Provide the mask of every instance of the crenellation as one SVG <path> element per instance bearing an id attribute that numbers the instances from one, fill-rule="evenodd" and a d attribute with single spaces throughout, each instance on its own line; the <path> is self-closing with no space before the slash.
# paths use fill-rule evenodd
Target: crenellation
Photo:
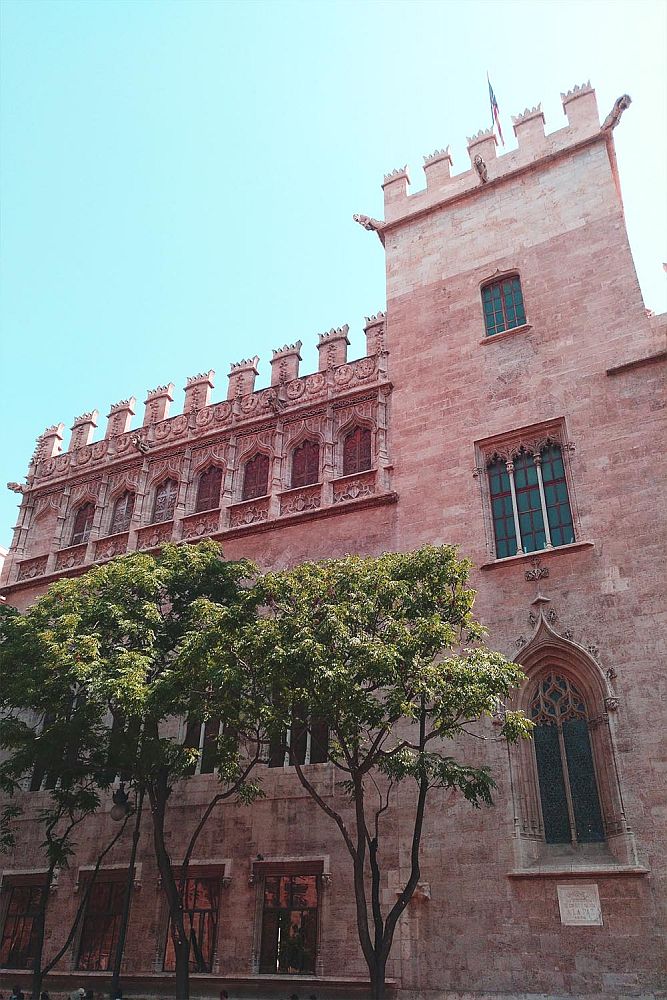
<path id="1" fill-rule="evenodd" d="M 323 372 L 347 364 L 347 348 L 349 344 L 348 333 L 350 327 L 346 324 L 338 328 L 332 328 L 327 332 L 320 334 L 318 340 L 319 364 L 319 371 Z"/>
<path id="2" fill-rule="evenodd" d="M 476 157 L 481 157 L 486 164 L 490 160 L 496 160 L 497 151 L 497 139 L 493 128 L 485 130 L 482 130 L 467 139 L 467 148 L 471 163 L 474 167 Z"/>
<path id="3" fill-rule="evenodd" d="M 404 167 L 395 169 L 384 176 L 384 180 L 382 186 L 384 193 L 385 220 L 391 220 L 395 215 L 399 214 L 402 206 L 409 193 L 410 179 L 407 164 Z"/>
<path id="4" fill-rule="evenodd" d="M 545 120 L 541 104 L 540 102 L 535 107 L 525 109 L 523 113 L 512 117 L 513 129 L 521 150 L 533 151 L 545 145 Z"/>
<path id="5" fill-rule="evenodd" d="M 112 405 L 107 416 L 107 425 L 105 434 L 105 438 L 114 437 L 128 432 L 131 426 L 132 418 L 135 414 L 136 397 L 132 396 L 129 399 L 120 401 Z"/>
<path id="6" fill-rule="evenodd" d="M 63 435 L 65 424 L 62 422 L 47 428 L 36 440 L 36 446 L 32 461 L 36 464 L 41 461 L 54 458 L 62 452 Z"/>
<path id="7" fill-rule="evenodd" d="M 281 348 L 273 350 L 271 364 L 271 386 L 283 385 L 299 377 L 299 364 L 302 359 L 300 353 L 303 341 L 297 340 L 293 345 L 285 345 Z"/>
<path id="8" fill-rule="evenodd" d="M 187 414 L 201 410 L 209 405 L 211 391 L 214 387 L 213 379 L 216 372 L 212 369 L 205 373 L 201 373 L 190 377 L 186 380 L 183 414 Z"/>
<path id="9" fill-rule="evenodd" d="M 451 169 L 453 165 L 453 161 L 449 145 L 443 149 L 435 151 L 429 155 L 424 157 L 424 165 L 423 167 L 426 179 L 427 190 L 437 190 L 446 185 L 451 176 Z"/>
<path id="10" fill-rule="evenodd" d="M 366 353 L 368 357 L 384 355 L 386 348 L 385 337 L 386 317 L 386 313 L 381 311 L 376 314 L 366 318 L 364 329 L 366 337 Z"/>
<path id="11" fill-rule="evenodd" d="M 96 409 L 76 418 L 71 428 L 72 432 L 69 444 L 68 452 L 74 451 L 90 444 L 96 427 L 99 414 Z"/>
<path id="12" fill-rule="evenodd" d="M 258 371 L 259 356 L 252 357 L 230 365 L 227 399 L 230 401 L 253 393 L 255 381 Z"/>
<path id="13" fill-rule="evenodd" d="M 566 93 L 561 93 L 562 106 L 568 120 L 568 128 L 578 134 L 587 134 L 599 130 L 600 126 L 599 115 L 595 91 L 589 81 L 581 85 L 576 86 Z"/>
<path id="14" fill-rule="evenodd" d="M 171 382 L 166 385 L 157 387 L 153 390 L 149 391 L 146 398 L 143 425 L 144 427 L 161 422 L 168 417 L 171 402 L 173 401 L 174 383 Z"/>

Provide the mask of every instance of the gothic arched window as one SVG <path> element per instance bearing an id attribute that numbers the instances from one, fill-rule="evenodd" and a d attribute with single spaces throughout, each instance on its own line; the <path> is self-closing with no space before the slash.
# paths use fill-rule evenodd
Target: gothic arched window
<path id="1" fill-rule="evenodd" d="M 172 479 L 168 479 L 161 484 L 156 488 L 153 516 L 153 523 L 168 521 L 173 518 L 178 492 L 178 485 L 176 481 Z"/>
<path id="2" fill-rule="evenodd" d="M 518 275 L 514 274 L 484 285 L 481 290 L 485 324 L 486 335 L 491 336 L 526 324 L 526 318 L 520 280 Z"/>
<path id="3" fill-rule="evenodd" d="M 573 522 L 561 446 L 550 440 L 541 448 L 532 452 L 522 447 L 512 461 L 507 461 L 496 454 L 487 465 L 487 470 L 496 555 L 498 559 L 519 554 L 573 543 L 575 539 Z"/>
<path id="4" fill-rule="evenodd" d="M 269 457 L 262 453 L 258 453 L 245 464 L 242 494 L 242 499 L 247 500 L 265 496 L 268 492 L 269 464 Z"/>
<path id="5" fill-rule="evenodd" d="M 293 451 L 292 458 L 291 488 L 295 488 L 310 485 L 318 482 L 319 476 L 319 446 L 316 441 L 306 440 Z"/>
<path id="6" fill-rule="evenodd" d="M 592 752 L 586 703 L 575 684 L 564 674 L 552 670 L 540 676 L 530 704 L 529 714 L 535 725 L 533 737 L 545 839 L 547 843 L 556 844 L 602 842 L 605 837 Z"/>
<path id="7" fill-rule="evenodd" d="M 88 541 L 93 522 L 95 510 L 95 506 L 91 501 L 81 506 L 77 511 L 75 515 L 71 541 L 71 545 L 81 544 Z"/>
<path id="8" fill-rule="evenodd" d="M 204 511 L 218 508 L 220 503 L 220 496 L 222 481 L 222 469 L 216 466 L 211 466 L 202 473 L 199 479 L 195 509 L 196 512 Z"/>
<path id="9" fill-rule="evenodd" d="M 345 436 L 343 444 L 343 475 L 350 475 L 369 470 L 371 466 L 371 431 L 365 427 L 357 426 Z"/>
<path id="10" fill-rule="evenodd" d="M 110 533 L 113 534 L 127 531 L 129 528 L 134 507 L 135 501 L 135 494 L 130 491 L 125 491 L 116 501 L 113 511 L 112 519 L 110 527 Z"/>

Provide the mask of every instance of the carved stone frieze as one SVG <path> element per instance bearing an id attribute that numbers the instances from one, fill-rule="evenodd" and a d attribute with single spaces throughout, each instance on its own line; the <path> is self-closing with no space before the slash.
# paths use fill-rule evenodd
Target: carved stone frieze
<path id="1" fill-rule="evenodd" d="M 286 515 L 295 514 L 310 510 L 315 510 L 320 508 L 321 504 L 321 484 L 314 484 L 312 485 L 288 491 L 280 495 L 280 515 Z"/>
<path id="2" fill-rule="evenodd" d="M 618 710 L 620 702 L 619 698 L 613 697 L 606 697 L 604 702 L 605 707 L 608 712 L 614 712 Z"/>
<path id="3" fill-rule="evenodd" d="M 194 475 L 207 466 L 212 462 L 226 466 L 226 442 L 216 442 L 218 443 L 194 450 L 192 456 L 192 468 Z"/>
<path id="4" fill-rule="evenodd" d="M 68 569 L 80 566 L 84 563 L 87 547 L 87 542 L 83 544 L 67 548 L 58 552 L 56 559 L 56 570 Z"/>
<path id="5" fill-rule="evenodd" d="M 51 512 L 59 513 L 62 500 L 62 494 L 51 494 L 39 497 L 35 505 L 35 511 L 34 516 L 35 520 L 39 520 Z"/>
<path id="6" fill-rule="evenodd" d="M 42 575 L 46 572 L 46 568 L 48 559 L 48 555 L 43 555 L 38 557 L 26 560 L 19 564 L 17 576 L 18 581 L 28 580 Z"/>
<path id="7" fill-rule="evenodd" d="M 116 473 L 111 476 L 109 482 L 109 492 L 111 496 L 115 496 L 125 490 L 136 491 L 141 470 L 139 465 Z"/>
<path id="8" fill-rule="evenodd" d="M 173 525 L 173 521 L 167 521 L 162 523 L 148 526 L 139 530 L 137 540 L 137 549 L 147 549 L 154 548 L 169 541 L 172 535 Z"/>
<path id="9" fill-rule="evenodd" d="M 537 581 L 544 578 L 548 578 L 549 574 L 549 568 L 546 566 L 541 566 L 541 559 L 538 555 L 531 559 L 532 568 L 525 571 L 525 581 Z"/>
<path id="10" fill-rule="evenodd" d="M 70 506 L 77 505 L 84 497 L 96 502 L 99 496 L 101 485 L 101 480 L 99 480 L 87 481 L 79 484 L 73 488 L 70 497 Z"/>
<path id="11" fill-rule="evenodd" d="M 231 528 L 246 526 L 254 523 L 263 522 L 268 520 L 269 507 L 269 498 L 268 497 L 253 501 L 248 501 L 235 505 L 230 508 L 230 524 Z"/>
<path id="12" fill-rule="evenodd" d="M 129 535 L 127 531 L 109 537 L 100 539 L 96 544 L 95 549 L 95 560 L 106 560 L 125 553 L 127 549 L 127 544 Z"/>
<path id="13" fill-rule="evenodd" d="M 348 476 L 338 480 L 333 480 L 333 500 L 334 504 L 350 500 L 354 500 L 374 495 L 376 491 L 376 470 L 370 470 L 354 476 Z"/>
<path id="14" fill-rule="evenodd" d="M 201 538 L 210 535 L 218 530 L 220 513 L 219 509 L 202 512 L 190 516 L 184 519 L 182 523 L 182 539 L 187 540 L 193 538 Z"/>
<path id="15" fill-rule="evenodd" d="M 170 457 L 152 462 L 149 469 L 149 479 L 152 484 L 165 475 L 169 475 L 176 479 L 179 479 L 182 465 L 182 456 L 176 455 Z"/>

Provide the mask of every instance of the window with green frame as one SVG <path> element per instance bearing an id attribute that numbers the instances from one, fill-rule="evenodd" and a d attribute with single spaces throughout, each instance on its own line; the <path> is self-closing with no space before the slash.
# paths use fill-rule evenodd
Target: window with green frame
<path id="1" fill-rule="evenodd" d="M 526 317 L 520 280 L 519 276 L 515 274 L 484 285 L 481 290 L 485 324 L 486 336 L 492 336 L 526 324 Z"/>
<path id="2" fill-rule="evenodd" d="M 487 472 L 496 555 L 498 559 L 573 543 L 575 539 L 574 527 L 561 446 L 556 442 L 548 440 L 538 451 L 531 451 L 522 446 L 509 461 L 495 453 L 487 464 Z"/>

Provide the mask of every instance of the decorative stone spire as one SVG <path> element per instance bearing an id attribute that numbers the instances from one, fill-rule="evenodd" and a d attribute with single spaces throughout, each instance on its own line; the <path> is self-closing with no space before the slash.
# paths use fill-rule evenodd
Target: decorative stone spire
<path id="1" fill-rule="evenodd" d="M 227 399 L 232 400 L 240 396 L 251 394 L 254 389 L 255 379 L 258 373 L 258 367 L 259 357 L 255 356 L 231 365 L 231 369 L 228 375 L 229 381 Z"/>
<path id="2" fill-rule="evenodd" d="M 299 363 L 301 360 L 300 350 L 303 343 L 299 340 L 291 345 L 284 345 L 282 348 L 273 350 L 273 356 L 271 362 L 271 386 L 279 385 L 298 378 L 299 370 Z"/>
<path id="3" fill-rule="evenodd" d="M 319 368 L 320 372 L 345 364 L 347 360 L 347 351 L 349 326 L 346 324 L 339 328 L 333 328 L 327 332 L 319 335 L 318 349 L 319 355 Z"/>
<path id="4" fill-rule="evenodd" d="M 130 429 L 132 418 L 135 414 L 136 398 L 133 396 L 128 399 L 124 400 L 112 405 L 107 416 L 107 424 L 105 436 L 107 438 L 126 433 Z"/>
<path id="5" fill-rule="evenodd" d="M 199 410 L 205 407 L 209 404 L 211 391 L 214 386 L 213 379 L 215 373 L 214 369 L 210 371 L 189 377 L 187 380 L 185 388 L 185 399 L 183 412 L 187 414 L 191 412 Z"/>
<path id="6" fill-rule="evenodd" d="M 159 386 L 153 390 L 148 392 L 145 402 L 145 408 L 143 424 L 145 426 L 160 422 L 168 417 L 170 405 L 173 400 L 174 384 L 171 382 L 164 386 Z"/>
<path id="7" fill-rule="evenodd" d="M 94 430 L 97 426 L 97 420 L 99 415 L 97 410 L 93 410 L 78 417 L 72 426 L 72 433 L 69 446 L 70 451 L 86 446 L 92 441 Z"/>

